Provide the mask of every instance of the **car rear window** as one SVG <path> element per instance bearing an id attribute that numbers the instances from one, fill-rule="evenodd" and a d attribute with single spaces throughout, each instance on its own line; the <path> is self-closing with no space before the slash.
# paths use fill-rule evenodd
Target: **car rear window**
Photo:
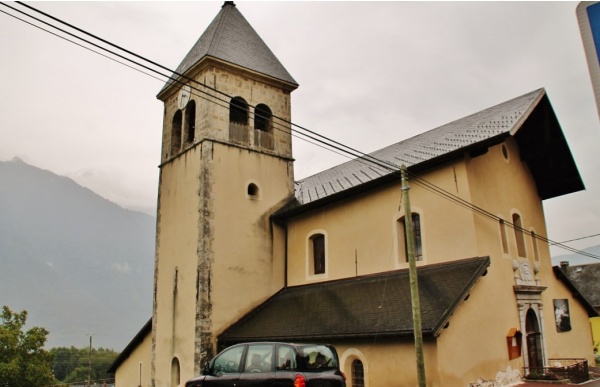
<path id="1" fill-rule="evenodd" d="M 322 370 L 334 368 L 338 368 L 338 364 L 337 357 L 333 351 L 328 347 L 324 345 L 308 345 L 304 346 L 299 346 L 299 352 L 300 358 L 304 364 L 301 365 L 303 369 L 314 370 Z"/>

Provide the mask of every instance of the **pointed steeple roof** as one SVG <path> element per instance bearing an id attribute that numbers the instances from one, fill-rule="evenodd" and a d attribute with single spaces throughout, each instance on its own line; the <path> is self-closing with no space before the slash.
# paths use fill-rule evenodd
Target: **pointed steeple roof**
<path id="1" fill-rule="evenodd" d="M 297 83 L 280 62 L 244 17 L 237 9 L 233 1 L 226 1 L 221 10 L 176 69 L 176 74 L 183 74 L 205 57 L 212 57 L 271 77 L 285 82 L 297 87 Z M 169 80 L 159 94 L 169 87 L 174 81 Z M 172 78 L 178 78 L 175 74 Z"/>

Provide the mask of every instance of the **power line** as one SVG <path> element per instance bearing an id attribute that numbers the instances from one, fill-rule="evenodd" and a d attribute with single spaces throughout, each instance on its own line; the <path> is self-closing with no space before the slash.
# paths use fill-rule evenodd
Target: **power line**
<path id="1" fill-rule="evenodd" d="M 21 1 L 15 2 L 25 7 L 68 27 L 152 65 L 172 73 L 172 75 L 166 75 L 157 70 L 115 52 L 33 16 L 23 11 L 19 10 L 4 3 L 0 4 L 84 42 L 159 75 L 170 81 L 184 85 L 188 82 L 216 93 L 228 99 L 226 99 L 212 94 L 195 86 L 189 85 L 191 89 L 199 93 L 194 95 L 226 109 L 230 109 L 230 102 L 233 97 L 217 89 L 195 80 L 124 48 L 26 4 Z M 291 131 L 290 134 L 295 137 L 370 166 L 378 170 L 396 174 L 400 174 L 400 166 L 387 160 L 383 160 L 350 147 L 278 116 L 274 115 L 271 117 L 279 121 L 277 130 Z M 418 184 L 431 191 L 436 193 L 453 202 L 481 215 L 497 221 L 501 220 L 506 224 L 523 232 L 529 233 L 528 231 L 496 216 L 481 208 L 437 186 L 411 174 Z M 6 14 L 51 34 L 91 51 L 159 80 L 161 79 L 98 52 L 17 17 L 2 11 Z M 535 237 L 545 242 L 572 252 L 600 260 L 599 256 L 569 247 L 559 242 L 555 242 L 536 234 Z M 269 118 L 262 115 L 254 110 L 255 117 Z M 294 131 L 293 127 L 299 129 Z"/>
<path id="2" fill-rule="evenodd" d="M 34 17 L 26 13 L 26 15 L 32 18 L 88 43 L 96 47 L 109 52 L 121 58 L 132 62 L 146 69 L 157 73 L 171 81 L 182 84 L 186 84 L 173 76 L 175 75 L 188 81 L 224 96 L 230 100 L 232 96 L 189 77 L 184 74 L 179 73 L 145 57 L 140 55 L 88 32 L 82 29 L 17 0 L 17 3 L 64 25 L 110 46 L 167 71 L 171 72 L 174 75 L 168 76 L 148 67 L 89 41 Z M 389 169 L 390 166 L 388 162 L 379 159 L 315 132 L 294 123 L 279 116 L 273 115 L 273 118 L 304 131 L 309 134 L 301 133 L 313 140 L 330 147 L 338 151 L 349 153 L 351 156 Z M 229 100 L 224 100 L 194 87 L 195 90 L 226 103 L 228 108 Z M 25 13 L 3 3 L 2 4 L 21 13 Z M 393 170 L 398 171 L 398 166 L 392 165 Z M 251 108 L 256 106 L 249 105 Z"/>
<path id="3" fill-rule="evenodd" d="M 132 66 L 103 54 L 90 48 L 78 43 L 63 36 L 61 36 L 51 31 L 27 21 L 17 16 L 11 14 L 4 11 L 0 10 L 0 12 L 32 26 L 50 34 L 71 43 L 76 45 L 82 48 L 95 53 L 106 58 L 136 71 L 140 72 L 145 75 L 152 77 L 158 80 L 162 81 L 163 80 L 156 77 L 151 74 L 144 72 Z M 15 9 L 9 6 L 8 6 L 10 9 Z M 7 6 L 6 4 L 2 3 L 2 4 Z M 20 13 L 21 11 L 16 10 Z"/>
<path id="4" fill-rule="evenodd" d="M 594 237 L 600 236 L 600 234 L 592 234 L 594 235 L 590 235 L 573 239 L 568 240 L 560 242 L 562 244 L 575 241 L 586 239 Z"/>

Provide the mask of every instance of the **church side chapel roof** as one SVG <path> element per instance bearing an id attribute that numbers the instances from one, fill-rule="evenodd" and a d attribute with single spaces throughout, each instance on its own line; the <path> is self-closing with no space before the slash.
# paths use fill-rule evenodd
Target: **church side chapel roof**
<path id="1" fill-rule="evenodd" d="M 375 158 L 399 167 L 403 164 L 414 172 L 425 169 L 453 158 L 463 157 L 465 152 L 480 149 L 484 151 L 491 145 L 502 142 L 507 136 L 514 136 L 519 144 L 522 160 L 526 161 L 536 181 L 539 194 L 542 199 L 550 198 L 585 189 L 557 119 L 544 89 L 542 88 L 408 139 L 369 154 Z M 303 206 L 385 178 L 397 178 L 398 174 L 391 170 L 380 167 L 361 159 L 355 159 L 296 182 L 296 206 Z"/>
<path id="2" fill-rule="evenodd" d="M 411 336 L 413 332 L 412 311 L 408 268 L 387 273 L 285 288 L 229 328 L 219 336 L 219 342 L 229 343 L 257 340 L 287 341 L 324 339 Z M 437 336 L 448 322 L 450 317 L 468 295 L 476 283 L 486 272 L 490 264 L 490 257 L 478 257 L 422 267 L 418 268 L 418 277 L 423 334 Z"/>
<path id="3" fill-rule="evenodd" d="M 563 282 L 566 286 L 570 288 L 574 296 L 580 300 L 588 312 L 591 317 L 598 316 L 597 310 L 600 310 L 600 294 L 599 290 L 600 270 L 600 263 L 595 264 L 554 266 L 553 271 L 556 277 Z"/>
<path id="4" fill-rule="evenodd" d="M 226 1 L 220 11 L 177 68 L 175 73 L 183 74 L 205 57 L 211 57 L 264 74 L 297 86 L 297 83 L 244 17 L 237 9 L 233 1 Z M 172 84 L 174 80 L 169 80 L 162 89 L 159 95 Z M 179 78 L 175 74 L 173 78 Z"/>

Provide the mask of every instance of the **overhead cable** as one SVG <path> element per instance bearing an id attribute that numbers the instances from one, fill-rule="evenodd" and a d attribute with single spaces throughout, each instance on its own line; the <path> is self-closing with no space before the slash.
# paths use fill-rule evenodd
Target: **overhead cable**
<path id="1" fill-rule="evenodd" d="M 0 11 L 19 20 L 79 46 L 158 80 L 175 82 L 183 85 L 188 84 L 196 96 L 224 108 L 229 109 L 230 102 L 233 97 L 217 89 L 168 68 L 156 62 L 88 32 L 82 29 L 24 3 L 18 0 L 16 3 L 70 28 L 156 67 L 171 73 L 171 75 L 162 73 L 158 70 L 86 39 L 2 2 L 0 4 L 81 41 L 160 76 L 160 78 L 94 50 L 8 13 Z M 360 151 L 278 116 L 274 115 L 270 117 L 279 121 L 275 129 L 288 132 L 295 137 L 333 152 L 389 173 L 400 174 L 400 166 L 388 161 Z M 437 186 L 409 173 L 417 184 L 483 216 L 499 221 L 501 218 Z M 536 234 L 535 237 L 543 241 L 570 251 L 596 259 L 600 260 L 600 256 L 574 249 Z M 510 222 L 501 220 L 506 224 L 516 229 L 529 232 Z M 254 110 L 255 117 L 269 118 L 262 115 Z M 219 95 L 217 96 L 202 89 L 206 89 Z"/>

